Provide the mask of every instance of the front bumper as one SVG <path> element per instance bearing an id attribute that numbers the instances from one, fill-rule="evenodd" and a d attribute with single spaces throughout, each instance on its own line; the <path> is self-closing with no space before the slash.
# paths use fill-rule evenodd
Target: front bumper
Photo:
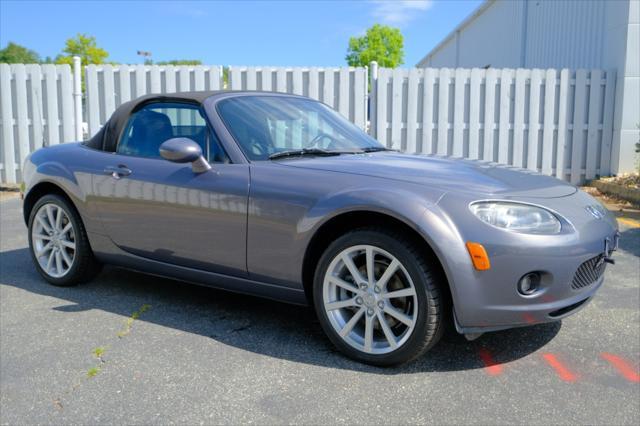
<path id="1" fill-rule="evenodd" d="M 603 283 L 604 278 L 603 269 L 585 284 L 583 273 L 577 274 L 578 269 L 586 262 L 601 257 L 608 247 L 607 257 L 615 247 L 618 237 L 617 224 L 612 216 L 599 219 L 590 216 L 584 207 L 596 201 L 581 191 L 571 196 L 554 199 L 544 200 L 543 205 L 571 221 L 563 225 L 563 231 L 556 235 L 535 235 L 519 234 L 497 229 L 473 219 L 462 218 L 472 226 L 459 227 L 460 243 L 450 249 L 448 276 L 454 303 L 454 321 L 459 332 L 468 334 L 499 330 L 559 320 L 576 312 L 588 304 Z M 462 245 L 467 241 L 479 242 L 485 247 L 491 262 L 491 269 L 484 271 L 476 271 Z M 542 277 L 540 289 L 532 295 L 524 296 L 517 291 L 517 284 L 521 277 L 530 272 L 539 272 Z M 467 204 L 458 199 L 444 198 L 442 207 L 447 211 L 457 211 L 456 222 L 459 214 L 463 214 Z"/>
<path id="2" fill-rule="evenodd" d="M 585 294 L 576 295 L 576 297 L 559 301 L 554 303 L 550 303 L 532 306 L 531 305 L 525 306 L 519 308 L 503 309 L 502 314 L 508 314 L 512 319 L 509 324 L 495 325 L 471 326 L 462 326 L 459 322 L 455 310 L 453 312 L 453 318 L 456 330 L 461 334 L 479 334 L 487 332 L 497 331 L 549 322 L 557 321 L 576 313 L 587 305 L 591 300 L 603 282 L 603 278 L 601 278 L 598 283 L 593 285 L 590 291 Z"/>

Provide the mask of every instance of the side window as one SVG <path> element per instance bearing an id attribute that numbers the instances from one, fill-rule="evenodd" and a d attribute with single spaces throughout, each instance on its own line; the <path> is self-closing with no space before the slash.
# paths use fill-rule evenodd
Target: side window
<path id="1" fill-rule="evenodd" d="M 194 105 L 175 103 L 153 103 L 145 106 L 131 115 L 120 140 L 116 152 L 120 154 L 152 158 L 161 158 L 159 151 L 160 145 L 167 140 L 176 137 L 186 137 L 192 139 L 200 145 L 205 158 L 212 162 L 228 162 L 227 158 L 217 138 L 210 132 L 205 119 L 198 107 Z"/>

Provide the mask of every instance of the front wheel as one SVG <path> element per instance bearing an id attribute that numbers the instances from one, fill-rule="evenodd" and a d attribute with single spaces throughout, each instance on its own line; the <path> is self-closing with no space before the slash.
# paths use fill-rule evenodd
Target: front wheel
<path id="1" fill-rule="evenodd" d="M 329 246 L 321 258 L 314 279 L 314 303 L 321 325 L 332 342 L 346 355 L 359 361 L 382 366 L 394 365 L 411 361 L 436 344 L 442 334 L 443 320 L 440 292 L 434 268 L 413 244 L 402 236 L 383 229 L 370 228 L 353 231 L 341 237 Z"/>

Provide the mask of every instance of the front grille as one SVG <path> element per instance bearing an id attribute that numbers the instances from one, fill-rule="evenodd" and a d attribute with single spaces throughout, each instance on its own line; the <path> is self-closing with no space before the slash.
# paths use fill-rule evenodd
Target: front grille
<path id="1" fill-rule="evenodd" d="M 572 289 L 576 290 L 584 288 L 596 282 L 604 273 L 607 264 L 602 259 L 603 255 L 599 255 L 584 262 L 577 270 L 573 278 L 571 286 Z"/>

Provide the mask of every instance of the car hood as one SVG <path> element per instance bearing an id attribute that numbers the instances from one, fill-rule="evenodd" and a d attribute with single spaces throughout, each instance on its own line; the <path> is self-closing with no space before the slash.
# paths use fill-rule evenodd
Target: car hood
<path id="1" fill-rule="evenodd" d="M 299 157 L 279 161 L 280 164 L 293 167 L 362 175 L 390 179 L 424 185 L 446 191 L 466 192 L 508 198 L 517 197 L 540 198 L 551 198 L 567 196 L 576 192 L 577 188 L 557 179 L 522 169 L 485 162 L 426 155 L 414 155 L 391 152 L 381 152 L 368 154 L 346 155 L 330 157 Z"/>

